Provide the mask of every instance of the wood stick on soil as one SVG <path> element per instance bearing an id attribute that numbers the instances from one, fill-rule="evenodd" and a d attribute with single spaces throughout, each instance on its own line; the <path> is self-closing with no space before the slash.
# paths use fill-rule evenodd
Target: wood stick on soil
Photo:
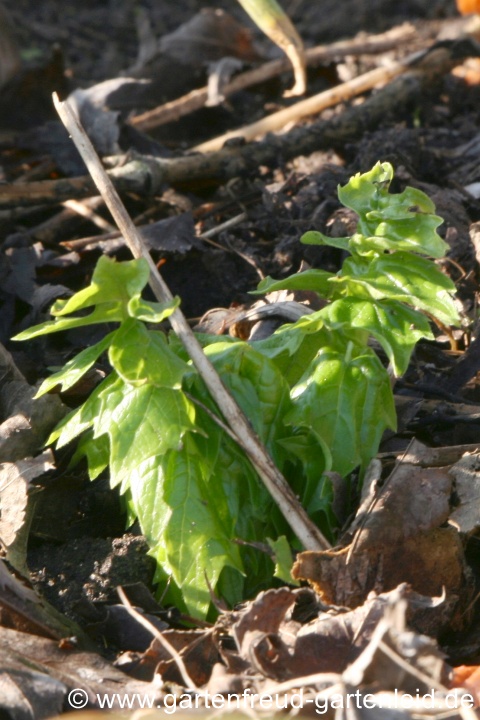
<path id="1" fill-rule="evenodd" d="M 406 64 L 397 62 L 388 67 L 376 68 L 349 81 L 345 82 L 311 97 L 300 101 L 291 106 L 271 114 L 254 123 L 242 127 L 197 145 L 192 149 L 197 152 L 213 152 L 220 149 L 229 140 L 235 138 L 241 138 L 247 142 L 271 132 L 280 131 L 288 124 L 318 113 L 324 110 L 370 90 L 379 85 L 383 85 L 406 70 Z"/>
<path id="2" fill-rule="evenodd" d="M 327 549 L 330 544 L 310 519 L 285 479 L 273 462 L 246 417 L 223 384 L 218 374 L 204 353 L 182 312 L 177 308 L 170 317 L 170 322 L 174 331 L 178 336 L 233 433 L 239 445 L 247 455 L 255 469 L 292 529 L 306 549 L 314 550 Z M 159 302 L 171 301 L 173 297 L 168 287 L 165 283 L 115 189 L 111 180 L 105 171 L 89 139 L 86 135 L 75 113 L 68 103 L 61 103 L 54 93 L 54 104 L 61 119 L 70 134 L 105 202 L 110 211 L 134 257 L 147 259 L 150 270 L 150 285 Z"/>
<path id="3" fill-rule="evenodd" d="M 414 26 L 406 24 L 382 34 L 369 37 L 337 42 L 327 46 L 322 45 L 306 50 L 305 57 L 308 65 L 314 66 L 323 61 L 331 60 L 348 55 L 355 56 L 385 52 L 412 38 L 415 33 Z M 178 98 L 129 119 L 130 124 L 143 131 L 147 131 L 176 120 L 205 106 L 208 99 L 208 86 L 194 90 Z M 265 63 L 257 68 L 243 72 L 235 77 L 222 88 L 222 94 L 225 98 L 235 93 L 260 83 L 267 81 L 288 70 L 290 66 L 288 59 L 282 58 Z"/>
<path id="4" fill-rule="evenodd" d="M 365 133 L 378 127 L 385 117 L 402 118 L 406 112 L 410 112 L 413 104 L 421 104 L 425 96 L 436 92 L 439 82 L 454 66 L 462 63 L 465 57 L 478 55 L 478 50 L 473 45 L 470 50 L 464 39 L 462 48 L 454 44 L 436 49 L 406 73 L 400 76 L 358 105 L 354 105 L 326 120 L 320 119 L 305 127 L 297 127 L 279 136 L 269 136 L 260 142 L 225 147 L 218 151 L 204 155 L 199 153 L 170 158 L 153 158 L 140 155 L 131 159 L 120 156 L 105 159 L 110 165 L 109 176 L 119 192 L 153 195 L 161 191 L 164 183 L 176 186 L 201 180 L 220 181 L 247 174 L 262 165 L 266 166 L 324 149 L 334 149 L 340 153 L 347 143 L 355 142 Z M 73 197 L 78 199 L 98 194 L 90 175 L 76 178 L 40 181 L 22 184 L 0 184 L 0 209 L 45 204 L 58 204 Z"/>

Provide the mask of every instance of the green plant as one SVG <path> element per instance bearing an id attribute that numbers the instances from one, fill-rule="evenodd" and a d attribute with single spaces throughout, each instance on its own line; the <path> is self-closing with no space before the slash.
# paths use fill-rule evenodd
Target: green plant
<path id="1" fill-rule="evenodd" d="M 117 263 L 101 257 L 89 286 L 65 301 L 56 301 L 51 312 L 55 319 L 19 334 L 17 341 L 95 323 L 115 323 L 117 327 L 95 345 L 81 352 L 42 384 L 38 394 L 72 387 L 105 351 L 113 370 L 82 405 L 65 418 L 48 440 L 61 447 L 80 436 L 75 457 L 85 456 L 92 480 L 108 467 L 112 487 L 119 487 L 127 502 L 131 519 L 138 518 L 157 563 L 157 580 L 163 584 L 169 579 L 169 599 L 195 615 L 204 617 L 210 606 L 210 587 L 231 604 L 271 583 L 272 576 L 285 577 L 289 543 L 298 548 L 298 543 L 239 447 L 216 420 L 218 411 L 179 342 L 156 328 L 177 306 L 178 300 L 162 304 L 141 299 L 150 272 L 145 260 Z M 435 231 L 442 220 L 433 214 L 434 205 L 423 192 L 410 188 L 399 194 L 388 193 L 394 170 L 388 163 L 378 164 L 369 173 L 358 175 L 338 191 L 341 202 L 359 215 L 357 232 L 350 238 L 329 238 L 317 232 L 306 233 L 302 242 L 332 245 L 350 253 L 338 274 L 312 269 L 277 282 L 269 277 L 259 285 L 258 293 L 281 289 L 309 289 L 328 301 L 324 308 L 280 329 L 267 340 L 254 343 L 209 336 L 200 337 L 209 358 L 311 516 L 332 537 L 336 522 L 331 509 L 332 491 L 327 471 L 334 470 L 346 479 L 358 467 L 363 470 L 377 451 L 384 429 L 395 427 L 396 419 L 389 373 L 369 343 L 371 336 L 380 343 L 396 376 L 405 372 L 413 349 L 419 338 L 434 338 L 425 312 L 447 326 L 459 323 L 453 298 L 454 285 L 429 258 L 443 256 L 447 246 Z M 277 561 L 276 571 L 268 547 Z"/>

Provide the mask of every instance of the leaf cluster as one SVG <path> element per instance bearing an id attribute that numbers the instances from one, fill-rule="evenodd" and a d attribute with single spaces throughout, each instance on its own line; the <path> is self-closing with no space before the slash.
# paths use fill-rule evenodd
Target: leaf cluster
<path id="1" fill-rule="evenodd" d="M 89 286 L 66 301 L 57 301 L 52 308 L 53 320 L 22 333 L 17 340 L 96 323 L 114 323 L 118 326 L 95 345 L 84 350 L 42 383 L 38 396 L 60 386 L 63 391 L 73 386 L 106 351 L 112 371 L 87 400 L 62 421 L 49 439 L 60 447 L 79 437 L 76 456 L 85 456 L 92 479 L 108 467 L 112 486 L 120 489 L 129 507 L 131 519 L 138 518 L 157 563 L 157 581 L 168 582 L 170 600 L 197 616 L 208 614 L 211 588 L 232 604 L 272 583 L 272 576 L 287 577 L 289 560 L 288 541 L 295 547 L 296 541 L 245 456 L 216 420 L 218 410 L 178 341 L 157 327 L 180 302 L 160 304 L 141 299 L 150 272 L 144 260 L 117 263 L 101 257 Z M 301 238 L 304 243 L 329 244 L 349 254 L 338 274 L 312 269 L 278 281 L 268 278 L 259 285 L 259 294 L 282 289 L 312 290 L 328 303 L 322 309 L 281 328 L 269 339 L 252 343 L 216 337 L 202 337 L 205 352 L 311 516 L 329 533 L 335 526 L 330 482 L 325 472 L 334 470 L 346 479 L 356 467 L 364 468 L 376 453 L 384 430 L 397 424 L 389 373 L 370 343 L 372 338 L 382 346 L 395 376 L 404 373 L 418 339 L 433 338 L 426 313 L 447 325 L 458 324 L 453 284 L 429 258 L 442 258 L 447 246 L 435 231 L 441 221 L 427 195 L 410 187 L 398 194 L 388 192 L 394 171 L 388 163 L 378 164 L 367 174 L 357 175 L 338 191 L 340 200 L 359 215 L 357 232 L 349 238 L 331 238 L 313 231 Z"/>

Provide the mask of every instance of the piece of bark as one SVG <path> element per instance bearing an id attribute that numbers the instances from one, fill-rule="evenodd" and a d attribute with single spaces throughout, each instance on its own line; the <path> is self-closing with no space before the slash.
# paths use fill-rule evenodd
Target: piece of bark
<path id="1" fill-rule="evenodd" d="M 46 395 L 35 401 L 36 388 L 29 385 L 16 366 L 10 354 L 0 344 L 0 462 L 11 462 L 35 455 L 43 445 L 49 434 L 68 410 L 57 396 Z"/>

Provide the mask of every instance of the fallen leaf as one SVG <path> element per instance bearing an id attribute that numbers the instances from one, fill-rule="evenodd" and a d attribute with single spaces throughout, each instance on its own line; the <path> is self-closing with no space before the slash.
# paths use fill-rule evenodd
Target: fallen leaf
<path id="1" fill-rule="evenodd" d="M 445 591 L 446 599 L 439 617 L 437 631 L 448 618 L 452 619 L 455 609 L 461 614 L 458 605 L 460 596 L 464 607 L 469 603 L 470 592 L 464 573 L 463 547 L 458 532 L 451 527 L 444 526 L 449 516 L 452 479 L 447 468 L 421 468 L 402 463 L 397 466 L 376 497 L 374 491 L 362 504 L 352 527 L 358 529 L 352 546 L 326 552 L 300 552 L 292 571 L 294 578 L 309 581 L 325 601 L 331 604 L 355 607 L 361 604 L 372 590 L 378 593 L 387 591 L 406 581 L 417 592 L 429 597 L 440 596 Z"/>
<path id="2" fill-rule="evenodd" d="M 480 526 L 480 454 L 466 454 L 463 458 L 453 465 L 450 471 L 455 480 L 455 488 L 458 499 L 458 505 L 450 516 L 450 521 L 457 527 L 459 531 L 466 534 L 470 534 L 476 531 Z"/>
<path id="3" fill-rule="evenodd" d="M 159 42 L 159 51 L 184 63 L 194 66 L 218 60 L 227 56 L 239 58 L 248 61 L 254 61 L 259 59 L 259 55 L 253 47 L 250 34 L 248 30 L 227 13 L 220 9 L 204 8 L 192 18 L 174 31 L 162 37 Z"/>
<path id="4" fill-rule="evenodd" d="M 47 450 L 39 456 L 18 461 L 14 463 L 0 463 L 0 540 L 6 551 L 6 557 L 9 563 L 23 574 L 27 574 L 26 563 L 26 553 L 31 513 L 28 513 L 29 494 L 31 481 L 40 475 L 54 469 L 53 454 L 51 450 Z"/>

